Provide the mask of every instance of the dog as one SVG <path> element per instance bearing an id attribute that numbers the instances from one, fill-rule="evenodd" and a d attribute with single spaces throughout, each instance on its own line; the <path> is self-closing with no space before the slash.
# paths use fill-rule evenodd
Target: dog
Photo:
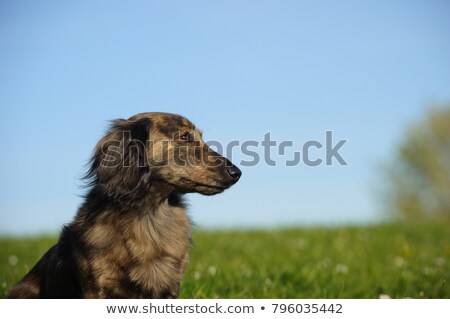
<path id="1" fill-rule="evenodd" d="M 140 113 L 126 120 L 120 119 L 113 121 L 108 131 L 95 147 L 86 176 L 88 190 L 74 220 L 62 229 L 58 242 L 50 248 L 25 277 L 10 290 L 7 298 L 177 298 L 185 269 L 188 262 L 191 243 L 191 223 L 185 211 L 184 194 L 194 192 L 209 195 L 221 193 L 239 180 L 241 172 L 235 165 L 209 148 L 202 139 L 202 133 L 187 119 L 179 115 L 167 113 Z"/>

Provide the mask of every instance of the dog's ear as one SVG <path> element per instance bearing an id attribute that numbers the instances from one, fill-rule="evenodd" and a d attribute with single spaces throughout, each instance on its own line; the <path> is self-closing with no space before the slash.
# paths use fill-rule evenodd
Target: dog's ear
<path id="1" fill-rule="evenodd" d="M 89 180 L 89 186 L 99 186 L 103 192 L 113 199 L 118 200 L 125 200 L 129 202 L 143 198 L 148 192 L 151 171 L 147 158 L 147 151 L 151 121 L 150 119 L 141 119 L 133 121 L 120 119 L 113 121 L 106 135 L 98 143 L 93 153 L 90 164 L 90 168 L 85 177 Z"/>

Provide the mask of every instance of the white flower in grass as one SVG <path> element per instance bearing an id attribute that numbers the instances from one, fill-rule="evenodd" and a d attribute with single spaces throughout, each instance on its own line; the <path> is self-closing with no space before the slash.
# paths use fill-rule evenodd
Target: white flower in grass
<path id="1" fill-rule="evenodd" d="M 217 270 L 215 266 L 211 266 L 208 268 L 208 272 L 211 276 L 215 276 L 217 272 Z"/>
<path id="2" fill-rule="evenodd" d="M 405 261 L 402 257 L 398 256 L 394 258 L 394 262 L 395 266 L 396 266 L 400 268 L 404 266 L 405 266 L 406 262 Z"/>
<path id="3" fill-rule="evenodd" d="M 441 267 L 445 264 L 445 259 L 441 257 L 437 258 L 436 257 L 435 262 L 436 266 Z"/>
<path id="4" fill-rule="evenodd" d="M 201 273 L 199 271 L 195 271 L 194 274 L 194 279 L 196 280 L 200 280 L 201 276 Z"/>
<path id="5" fill-rule="evenodd" d="M 248 278 L 252 276 L 252 270 L 249 268 L 242 268 L 242 274 L 246 277 Z"/>
<path id="6" fill-rule="evenodd" d="M 10 255 L 8 258 L 8 261 L 11 266 L 15 266 L 17 265 L 19 260 L 18 257 L 14 255 Z"/>
<path id="7" fill-rule="evenodd" d="M 348 272 L 348 267 L 346 265 L 342 264 L 337 264 L 335 268 L 336 272 L 338 273 L 342 273 L 344 274 Z"/>

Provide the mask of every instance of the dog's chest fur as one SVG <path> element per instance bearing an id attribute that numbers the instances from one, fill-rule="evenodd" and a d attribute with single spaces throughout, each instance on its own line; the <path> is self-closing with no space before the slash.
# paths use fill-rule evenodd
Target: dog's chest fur
<path id="1" fill-rule="evenodd" d="M 85 298 L 177 298 L 179 291 L 179 284 L 182 278 L 188 259 L 188 251 L 190 247 L 190 222 L 183 207 L 170 205 L 167 200 L 155 210 L 140 207 L 140 211 L 129 211 L 125 212 L 107 211 L 103 213 L 88 227 L 83 227 L 82 216 L 75 225 L 82 228 L 82 235 L 76 250 L 78 257 L 82 288 Z"/>

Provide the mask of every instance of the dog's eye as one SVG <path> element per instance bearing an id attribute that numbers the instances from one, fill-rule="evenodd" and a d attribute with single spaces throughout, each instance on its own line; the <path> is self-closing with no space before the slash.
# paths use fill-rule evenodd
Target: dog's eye
<path id="1" fill-rule="evenodd" d="M 188 132 L 183 134 L 180 136 L 180 138 L 183 142 L 184 141 L 193 141 L 193 138 L 191 133 Z"/>

